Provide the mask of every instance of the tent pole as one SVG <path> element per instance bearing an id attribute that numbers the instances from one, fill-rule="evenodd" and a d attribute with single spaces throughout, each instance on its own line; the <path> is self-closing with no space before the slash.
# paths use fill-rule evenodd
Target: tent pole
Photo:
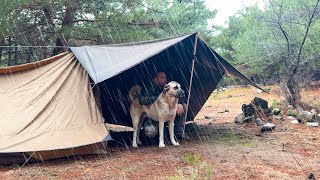
<path id="1" fill-rule="evenodd" d="M 183 125 L 184 123 L 183 134 L 185 130 L 186 119 L 187 121 L 187 115 L 189 107 L 189 104 L 191 92 L 193 78 L 194 70 L 194 66 L 196 58 L 197 45 L 199 34 L 200 36 L 200 32 L 197 32 L 195 38 L 194 48 L 193 53 L 192 66 L 190 78 L 189 84 L 188 95 L 186 108 L 185 113 L 184 121 Z"/>

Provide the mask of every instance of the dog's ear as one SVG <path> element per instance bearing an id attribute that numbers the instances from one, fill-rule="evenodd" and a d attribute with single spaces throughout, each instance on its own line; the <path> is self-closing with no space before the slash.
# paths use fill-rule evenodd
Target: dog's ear
<path id="1" fill-rule="evenodd" d="M 163 92 L 167 92 L 170 88 L 170 84 L 169 86 L 168 84 L 164 86 Z"/>

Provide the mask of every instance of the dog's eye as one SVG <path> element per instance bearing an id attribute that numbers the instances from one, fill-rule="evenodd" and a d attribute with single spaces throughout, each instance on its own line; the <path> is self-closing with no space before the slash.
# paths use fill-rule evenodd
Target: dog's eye
<path id="1" fill-rule="evenodd" d="M 174 89 L 178 89 L 178 86 L 175 86 Z"/>

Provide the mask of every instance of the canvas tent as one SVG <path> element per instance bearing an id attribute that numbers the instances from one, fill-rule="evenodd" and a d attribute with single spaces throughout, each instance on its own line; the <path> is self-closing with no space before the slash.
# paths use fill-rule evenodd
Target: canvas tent
<path id="1" fill-rule="evenodd" d="M 225 73 L 230 73 L 244 80 L 257 87 L 254 83 L 240 73 L 209 47 L 195 34 L 177 37 L 143 42 L 116 45 L 71 47 L 71 52 L 63 53 L 51 58 L 34 63 L 0 69 L 0 164 L 23 160 L 36 159 L 44 160 L 71 155 L 92 152 L 101 149 L 101 143 L 111 139 L 104 122 L 131 126 L 131 122 L 128 110 L 130 104 L 127 92 L 135 84 L 145 85 L 152 82 L 153 76 L 157 71 L 167 71 L 168 79 L 178 81 L 187 92 L 189 88 L 192 66 L 192 59 L 195 59 L 193 81 L 190 91 L 190 104 L 188 114 L 188 121 L 194 118 Z M 99 91 L 93 91 L 96 87 Z M 195 48 L 196 44 L 196 52 L 194 57 Z"/>

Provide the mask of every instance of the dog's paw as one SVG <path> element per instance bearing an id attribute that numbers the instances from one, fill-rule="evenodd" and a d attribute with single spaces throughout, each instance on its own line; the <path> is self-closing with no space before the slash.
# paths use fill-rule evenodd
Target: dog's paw
<path id="1" fill-rule="evenodd" d="M 173 142 L 171 143 L 175 146 L 179 146 L 180 144 L 177 142 Z"/>
<path id="2" fill-rule="evenodd" d="M 132 146 L 133 148 L 137 148 L 139 146 L 137 144 L 133 144 Z"/>
<path id="3" fill-rule="evenodd" d="M 160 149 L 161 148 L 164 148 L 166 146 L 164 145 L 166 144 L 163 143 L 159 144 Z"/>

